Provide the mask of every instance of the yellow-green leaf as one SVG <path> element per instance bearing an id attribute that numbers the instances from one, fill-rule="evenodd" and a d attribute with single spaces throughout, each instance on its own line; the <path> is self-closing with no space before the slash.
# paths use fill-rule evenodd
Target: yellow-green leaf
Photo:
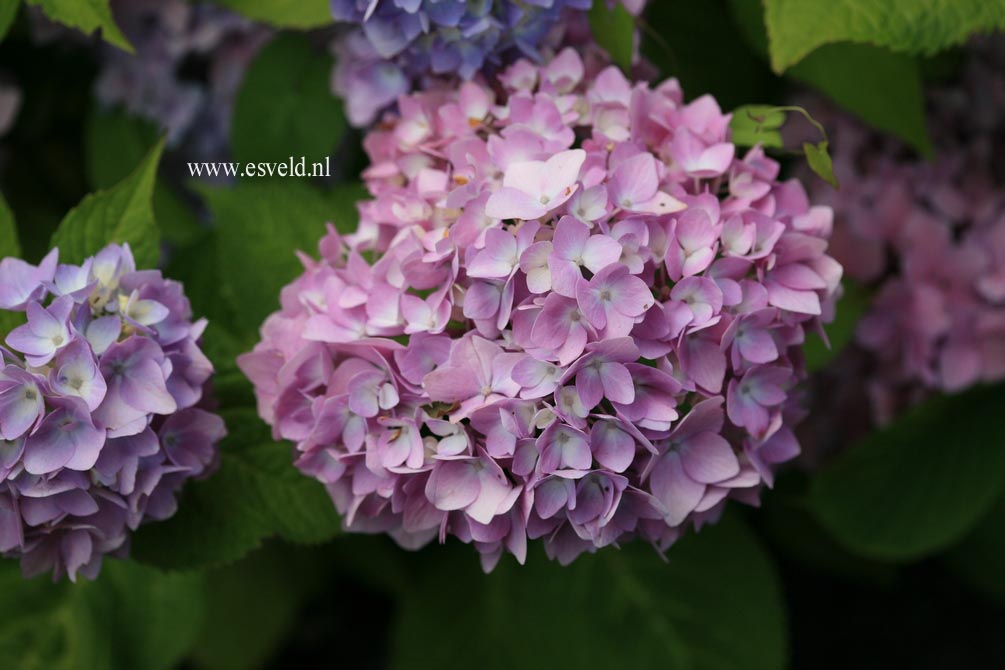
<path id="1" fill-rule="evenodd" d="M 321 27 L 329 24 L 333 21 L 328 0 L 214 0 L 219 4 L 223 5 L 247 17 L 282 28 L 307 29 Z"/>
<path id="2" fill-rule="evenodd" d="M 839 189 L 839 183 L 833 171 L 833 167 L 831 158 L 828 152 L 828 141 L 822 141 L 816 144 L 804 142 L 802 146 L 807 161 L 813 172 L 823 179 L 835 189 Z"/>
<path id="3" fill-rule="evenodd" d="M 775 106 L 765 105 L 746 105 L 733 110 L 730 124 L 731 136 L 733 143 L 739 146 L 754 146 L 758 144 L 768 148 L 782 148 L 783 140 L 779 130 L 786 120 L 786 113 Z"/>
<path id="4" fill-rule="evenodd" d="M 772 66 L 780 74 L 822 45 L 845 41 L 868 43 L 914 54 L 931 54 L 962 42 L 974 32 L 988 32 L 1005 28 L 1005 0 L 764 0 Z"/>
<path id="5" fill-rule="evenodd" d="M 133 47 L 114 21 L 108 0 L 27 0 L 28 4 L 39 7 L 52 20 L 77 29 L 89 35 L 99 29 L 104 40 L 130 53 L 134 52 Z"/>

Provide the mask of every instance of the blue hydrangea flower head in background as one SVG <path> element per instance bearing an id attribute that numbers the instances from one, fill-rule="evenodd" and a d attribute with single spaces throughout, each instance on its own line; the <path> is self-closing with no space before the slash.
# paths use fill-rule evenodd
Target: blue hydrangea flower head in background
<path id="1" fill-rule="evenodd" d="M 176 0 L 113 0 L 111 4 L 115 19 L 136 49 L 134 56 L 106 44 L 95 91 L 100 102 L 109 107 L 123 106 L 130 113 L 148 119 L 167 131 L 169 142 L 175 145 L 183 143 L 199 156 L 209 159 L 219 156 L 225 150 L 232 107 L 243 74 L 261 46 L 272 36 L 272 30 L 222 8 Z"/>
<path id="2" fill-rule="evenodd" d="M 553 35 L 566 29 L 566 24 L 583 21 L 594 0 L 331 0 L 332 13 L 336 21 L 357 24 L 355 28 L 337 39 L 334 49 L 338 61 L 333 76 L 333 89 L 345 100 L 347 116 L 354 125 L 365 126 L 374 121 L 378 113 L 411 89 L 416 81 L 428 75 L 453 76 L 468 80 L 481 71 L 492 70 L 522 57 L 540 60 L 542 48 L 554 48 Z M 629 0 L 623 3 L 632 13 L 639 13 L 644 2 Z"/>

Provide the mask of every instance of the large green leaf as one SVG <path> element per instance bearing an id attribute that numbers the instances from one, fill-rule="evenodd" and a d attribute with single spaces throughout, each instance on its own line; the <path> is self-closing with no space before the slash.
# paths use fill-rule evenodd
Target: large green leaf
<path id="1" fill-rule="evenodd" d="M 867 557 L 889 560 L 908 560 L 918 558 L 949 546 L 968 532 L 993 504 L 1005 481 L 1005 422 L 992 419 L 1000 414 L 1005 398 L 1002 386 L 982 387 L 956 396 L 935 398 L 912 410 L 886 429 L 880 430 L 850 449 L 817 476 L 810 490 L 809 507 L 827 530 L 844 546 Z"/>
<path id="2" fill-rule="evenodd" d="M 1005 0 L 764 0 L 766 9 L 766 23 L 770 40 L 771 63 L 776 72 L 782 72 L 825 44 L 847 41 L 867 43 L 915 54 L 929 54 L 963 42 L 971 33 L 1005 28 Z"/>
<path id="3" fill-rule="evenodd" d="M 5 614 L 0 620 L 0 667 L 22 670 L 167 670 L 176 666 L 194 644 L 203 622 L 204 606 L 202 577 L 192 574 L 164 574 L 131 562 L 108 560 L 96 582 L 53 584 L 45 577 L 24 581 L 15 563 L 8 561 L 0 570 L 0 604 Z"/>
<path id="4" fill-rule="evenodd" d="M 296 625 L 298 610 L 307 598 L 316 594 L 324 587 L 333 571 L 327 552 L 293 546 L 279 542 L 273 542 L 235 564 L 208 572 L 206 581 L 207 619 L 214 624 L 205 627 L 192 655 L 194 665 L 207 670 L 249 670 L 262 667 L 284 642 Z"/>
<path id="5" fill-rule="evenodd" d="M 13 256 L 18 257 L 22 254 L 18 240 L 17 231 L 13 215 L 7 203 L 2 194 L 0 194 L 0 258 Z"/>
<path id="6" fill-rule="evenodd" d="M 278 535 L 295 542 L 316 543 L 329 539 L 339 531 L 340 521 L 333 504 L 321 484 L 297 471 L 292 464 L 292 446 L 270 442 L 266 428 L 251 407 L 226 410 L 222 412 L 230 433 L 221 448 L 221 463 L 218 471 L 206 480 L 190 483 L 180 498 L 178 513 L 169 520 L 142 527 L 134 539 L 133 554 L 137 559 L 163 568 L 182 569 L 223 565 L 234 561 L 256 548 L 267 538 Z"/>
<path id="7" fill-rule="evenodd" d="M 597 42 L 611 57 L 614 63 L 627 73 L 631 70 L 635 49 L 636 30 L 635 19 L 622 4 L 618 3 L 609 6 L 607 2 L 595 2 L 589 12 L 589 21 L 593 35 Z"/>
<path id="8" fill-rule="evenodd" d="M 166 267 L 166 275 L 183 283 L 195 315 L 209 320 L 206 333 L 202 339 L 202 348 L 213 363 L 216 373 L 214 380 L 214 396 L 223 401 L 220 395 L 221 385 L 230 382 L 233 374 L 237 372 L 235 357 L 247 350 L 248 342 L 242 340 L 234 333 L 235 313 L 219 289 L 221 275 L 217 260 L 219 256 L 216 231 L 205 231 L 202 236 L 173 254 Z M 240 374 L 240 378 L 250 389 L 250 383 Z"/>
<path id="9" fill-rule="evenodd" d="M 812 87 L 867 123 L 900 138 L 924 155 L 930 154 L 931 146 L 925 123 L 923 90 L 917 62 L 908 56 L 870 45 L 846 43 L 823 46 L 789 70 L 787 75 Z M 766 59 L 768 55 L 768 42 L 765 30 L 763 8 L 759 0 L 730 0 L 732 13 L 742 30 L 745 40 L 756 53 Z"/>
<path id="10" fill-rule="evenodd" d="M 119 110 L 106 110 L 95 104 L 86 118 L 84 129 L 85 160 L 88 180 L 94 188 L 110 188 L 129 175 L 157 142 L 159 138 L 157 128 L 148 121 Z"/>
<path id="11" fill-rule="evenodd" d="M 564 568 L 533 552 L 523 568 L 508 558 L 490 575 L 481 575 L 470 547 L 430 550 L 427 564 L 402 600 L 393 635 L 391 668 L 429 668 L 478 667 L 484 670 L 593 667 L 710 670 L 763 670 L 784 668 L 786 657 L 784 614 L 775 573 L 769 560 L 748 530 L 736 519 L 728 517 L 718 526 L 710 527 L 670 548 L 665 563 L 648 547 L 633 543 L 620 550 L 608 548 Z"/>
<path id="12" fill-rule="evenodd" d="M 99 29 L 104 40 L 130 53 L 134 51 L 132 46 L 115 23 L 109 4 L 109 0 L 27 0 L 28 4 L 40 7 L 50 19 L 89 34 Z"/>
<path id="13" fill-rule="evenodd" d="M 214 0 L 218 4 L 223 5 L 250 18 L 278 27 L 304 29 L 320 27 L 332 23 L 329 0 Z"/>
<path id="14" fill-rule="evenodd" d="M 914 58 L 870 45 L 845 43 L 824 46 L 788 71 L 791 76 L 812 86 L 846 109 L 877 129 L 890 133 L 900 138 L 924 155 L 931 155 L 932 149 L 925 122 L 923 90 L 918 65 Z"/>
<path id="15" fill-rule="evenodd" d="M 247 349 L 257 341 L 259 327 L 268 314 L 278 309 L 279 290 L 303 270 L 295 254 L 298 250 L 313 254 L 329 220 L 338 224 L 357 221 L 357 216 L 349 198 L 336 199 L 297 180 L 288 179 L 280 181 L 243 181 L 233 188 L 199 187 L 208 201 L 217 226 L 218 244 L 219 291 L 232 310 L 234 321 L 230 329 Z M 334 193 L 359 193 L 358 186 L 338 186 Z"/>
<path id="16" fill-rule="evenodd" d="M 649 3 L 641 23 L 643 29 L 642 50 L 646 57 L 660 68 L 661 75 L 678 78 L 688 99 L 711 93 L 725 110 L 753 102 L 781 99 L 780 80 L 771 73 L 766 61 L 752 56 L 741 31 L 745 26 L 730 13 L 727 0 L 705 0 L 701 2 L 685 2 L 681 0 L 661 0 Z M 758 22 L 761 10 L 758 5 Z"/>
<path id="17" fill-rule="evenodd" d="M 160 256 L 158 229 L 154 217 L 152 198 L 158 163 L 163 147 L 163 140 L 155 145 L 132 173 L 112 188 L 85 196 L 81 203 L 67 214 L 52 237 L 52 245 L 60 248 L 61 259 L 65 262 L 81 262 L 110 243 L 129 243 L 139 267 L 154 267 Z"/>
<path id="18" fill-rule="evenodd" d="M 93 188 L 109 188 L 128 175 L 158 141 L 157 129 L 149 122 L 121 111 L 105 111 L 95 107 L 87 117 L 84 133 L 85 156 L 87 160 L 87 175 Z M 154 186 L 153 202 L 155 219 L 165 242 L 180 246 L 191 244 L 204 232 L 191 210 L 185 203 L 178 191 L 163 178 L 158 178 Z"/>
<path id="19" fill-rule="evenodd" d="M 0 667 L 18 668 L 18 670 L 50 670 L 64 659 L 68 624 L 65 614 L 68 584 L 54 584 L 44 576 L 25 581 L 16 562 L 5 559 L 0 565 L 0 609 L 4 614 L 0 619 Z"/>
<path id="20" fill-rule="evenodd" d="M 945 557 L 951 569 L 971 585 L 997 600 L 1005 602 L 1005 496 L 1000 496 L 994 505 L 973 531 L 966 536 L 962 542 L 951 550 Z"/>
<path id="21" fill-rule="evenodd" d="M 71 639 L 71 667 L 120 668 L 127 670 L 146 668 L 173 668 L 187 653 L 201 631 L 204 612 L 203 584 L 201 574 L 165 574 L 132 562 L 109 562 L 97 582 L 80 584 L 71 602 L 70 619 L 75 622 L 75 633 Z"/>
<path id="22" fill-rule="evenodd" d="M 828 337 L 829 347 L 820 336 L 812 334 L 807 339 L 804 349 L 804 353 L 807 370 L 812 373 L 823 368 L 853 341 L 857 325 L 870 303 L 868 292 L 855 283 L 845 280 L 843 284 L 843 294 L 838 302 L 834 321 L 823 326 Z"/>
<path id="23" fill-rule="evenodd" d="M 2 195 L 0 193 L 0 259 L 7 257 L 21 257 L 21 250 L 18 239 L 17 230 L 13 214 Z M 24 322 L 24 314 L 5 310 L 0 310 L 0 340 L 4 339 L 7 333 Z"/>
<path id="24" fill-rule="evenodd" d="M 20 6 L 20 0 L 8 0 L 0 5 L 0 41 L 2 41 L 8 32 L 16 17 Z"/>
<path id="25" fill-rule="evenodd" d="M 331 93 L 329 87 L 331 59 L 313 47 L 304 35 L 280 35 L 262 50 L 248 69 L 236 100 L 231 136 L 234 159 L 244 162 L 285 162 L 292 156 L 296 162 L 305 157 L 306 171 L 310 171 L 312 162 L 323 161 L 332 153 L 341 138 L 346 126 L 339 101 Z"/>

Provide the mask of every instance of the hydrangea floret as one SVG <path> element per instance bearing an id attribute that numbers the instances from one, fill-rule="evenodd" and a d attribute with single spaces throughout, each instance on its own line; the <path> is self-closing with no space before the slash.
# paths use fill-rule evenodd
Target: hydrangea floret
<path id="1" fill-rule="evenodd" d="M 364 142 L 373 163 L 364 174 L 372 199 L 360 204 L 360 227 L 345 237 L 331 227 L 320 242 L 321 261 L 303 256 L 305 272 L 281 292 L 281 309 L 263 324 L 261 342 L 238 363 L 255 384 L 260 413 L 278 437 L 296 443 L 296 466 L 325 484 L 349 530 L 388 533 L 407 548 L 452 535 L 475 545 L 487 570 L 507 551 L 524 561 L 528 540 L 541 538 L 549 555 L 566 564 L 581 553 L 639 537 L 664 551 L 685 529 L 716 519 L 729 498 L 756 504 L 761 486 L 772 482 L 772 466 L 799 453 L 791 424 L 799 413 L 791 391 L 803 375 L 800 345 L 832 310 L 842 269 L 826 252 L 831 225 L 830 209 L 811 206 L 799 182 L 777 180 L 779 166 L 756 147 L 741 158 L 729 138 L 729 119 L 709 95 L 685 104 L 677 81 L 632 84 L 614 67 L 588 73 L 577 53 L 569 48 L 541 67 L 523 59 L 501 73 L 496 89 L 477 79 L 457 88 L 406 95 Z"/>
<path id="2" fill-rule="evenodd" d="M 0 372 L 0 553 L 20 559 L 26 577 L 49 571 L 56 577 L 97 576 L 104 555 L 126 555 L 131 531 L 146 521 L 169 518 L 176 510 L 175 494 L 188 479 L 203 475 L 216 461 L 216 445 L 226 433 L 221 418 L 197 406 L 214 369 L 197 344 L 207 322 L 195 321 L 180 284 L 163 278 L 158 271 L 137 270 L 128 245 L 110 245 L 80 265 L 59 264 L 56 248 L 36 266 L 14 257 L 0 261 L 0 310 L 24 313 L 20 324 L 6 335 Z"/>

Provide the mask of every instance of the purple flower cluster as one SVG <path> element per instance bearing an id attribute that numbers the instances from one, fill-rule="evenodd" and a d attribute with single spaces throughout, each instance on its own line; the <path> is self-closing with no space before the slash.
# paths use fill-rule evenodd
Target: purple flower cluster
<path id="1" fill-rule="evenodd" d="M 537 61 L 557 40 L 555 36 L 585 22 L 585 11 L 590 9 L 594 0 L 412 0 L 331 0 L 332 14 L 337 21 L 359 25 L 335 41 L 336 64 L 333 74 L 333 90 L 345 101 L 347 117 L 354 126 L 367 126 L 401 95 L 411 91 L 416 81 L 428 75 L 457 75 L 466 81 L 481 71 L 500 67 L 523 55 Z M 633 14 L 641 13 L 646 0 L 618 0 Z"/>
<path id="2" fill-rule="evenodd" d="M 227 145 L 227 136 L 234 100 L 245 71 L 258 50 L 272 35 L 272 31 L 217 6 L 190 3 L 183 0 L 112 0 L 114 19 L 136 50 L 134 56 L 111 46 L 105 46 L 101 69 L 95 87 L 97 98 L 107 106 L 123 105 L 130 113 L 149 119 L 168 131 L 169 142 L 186 142 L 198 156 L 218 159 Z"/>
<path id="3" fill-rule="evenodd" d="M 489 570 L 507 549 L 523 562 L 528 539 L 542 538 L 549 555 L 566 564 L 582 552 L 639 537 L 665 550 L 686 527 L 716 519 L 729 497 L 755 504 L 762 484 L 772 482 L 772 466 L 797 455 L 791 390 L 802 376 L 800 349 L 807 331 L 830 315 L 842 268 L 826 254 L 832 216 L 828 207 L 811 207 L 798 181 L 777 182 L 779 166 L 756 148 L 738 158 L 728 133 L 729 118 L 708 95 L 686 104 L 675 79 L 658 87 L 630 83 L 615 66 L 591 73 L 570 48 L 542 67 L 521 59 L 500 75 L 498 92 L 478 79 L 453 89 L 418 93 L 399 99 L 399 110 L 364 141 L 373 163 L 364 174 L 373 199 L 360 204 L 360 228 L 345 238 L 331 228 L 320 243 L 321 262 L 304 257 L 305 273 L 281 292 L 282 309 L 264 323 L 261 342 L 238 363 L 255 384 L 260 413 L 278 437 L 296 442 L 298 468 L 325 483 L 349 530 L 389 533 L 407 548 L 450 535 L 475 544 Z"/>
<path id="4" fill-rule="evenodd" d="M 868 312 L 858 326 L 857 341 L 873 358 L 868 388 L 877 420 L 885 422 L 933 391 L 956 392 L 977 383 L 1005 380 L 1005 165 L 1000 148 L 1005 138 L 1005 41 L 997 39 L 977 44 L 959 85 L 932 88 L 927 99 L 937 157 L 931 161 L 918 158 L 897 141 L 872 133 L 856 121 L 818 102 L 812 109 L 829 127 L 835 172 L 841 183 L 841 192 L 816 194 L 834 208 L 836 220 L 832 250 L 851 276 L 875 292 Z"/>
<path id="5" fill-rule="evenodd" d="M 158 271 L 137 271 L 129 246 L 111 245 L 79 266 L 58 264 L 58 249 L 52 252 L 36 267 L 14 257 L 0 261 L 0 309 L 25 313 L 26 322 L 10 331 L 0 352 L 4 363 L 0 375 L 0 552 L 20 559 L 26 577 L 52 570 L 54 577 L 97 576 L 104 555 L 127 552 L 129 533 L 145 521 L 164 519 L 175 513 L 175 494 L 187 479 L 202 475 L 215 463 L 216 445 L 226 433 L 221 418 L 196 407 L 213 370 L 197 343 L 207 322 L 191 322 L 191 309 L 180 284 L 164 279 Z"/>

